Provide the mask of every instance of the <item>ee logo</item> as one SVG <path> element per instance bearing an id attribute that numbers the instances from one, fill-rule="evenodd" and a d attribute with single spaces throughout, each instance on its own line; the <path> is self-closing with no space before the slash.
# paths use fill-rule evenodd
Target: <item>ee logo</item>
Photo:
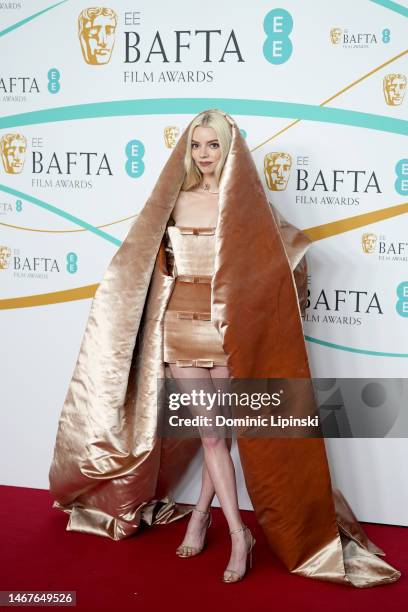
<path id="1" fill-rule="evenodd" d="M 126 146 L 126 155 L 127 159 L 126 164 L 126 170 L 127 174 L 131 177 L 136 178 L 140 177 L 143 173 L 145 169 L 145 165 L 143 159 L 145 152 L 145 148 L 143 144 L 140 140 L 131 140 Z"/>
<path id="2" fill-rule="evenodd" d="M 396 303 L 396 309 L 398 314 L 403 317 L 408 317 L 408 281 L 402 281 L 397 287 L 397 293 L 398 299 Z"/>
<path id="3" fill-rule="evenodd" d="M 402 159 L 398 161 L 395 167 L 395 171 L 397 177 L 394 185 L 398 194 L 406 196 L 408 193 L 408 159 Z"/>
<path id="4" fill-rule="evenodd" d="M 263 46 L 263 54 L 267 61 L 273 64 L 281 64 L 287 61 L 290 57 L 292 53 L 293 47 L 292 43 L 289 37 L 293 28 L 293 20 L 290 14 L 287 10 L 280 8 L 269 11 L 266 15 L 263 22 L 263 26 L 266 36 Z"/>
<path id="5" fill-rule="evenodd" d="M 60 90 L 60 73 L 57 68 L 53 68 L 48 71 L 47 75 L 48 79 L 48 91 L 52 94 L 57 94 Z"/>
<path id="6" fill-rule="evenodd" d="M 78 258 L 76 254 L 77 253 L 71 252 L 66 255 L 66 268 L 68 272 L 72 274 L 78 271 L 78 264 L 77 266 Z"/>

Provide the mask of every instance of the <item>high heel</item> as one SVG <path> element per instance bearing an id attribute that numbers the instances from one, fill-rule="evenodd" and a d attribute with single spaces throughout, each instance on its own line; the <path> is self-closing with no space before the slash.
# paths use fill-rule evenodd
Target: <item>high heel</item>
<path id="1" fill-rule="evenodd" d="M 203 543 L 202 547 L 194 547 L 186 545 L 180 545 L 176 550 L 176 555 L 180 557 L 185 558 L 195 556 L 202 552 L 206 544 L 206 536 Z M 211 511 L 203 511 L 196 508 L 192 509 L 204 515 L 208 515 L 208 519 L 206 529 L 210 527 L 212 520 Z"/>
<path id="2" fill-rule="evenodd" d="M 243 579 L 246 573 L 246 567 L 242 574 L 240 574 L 235 570 L 231 569 L 227 567 L 224 573 L 222 580 L 224 583 L 228 583 L 237 582 Z M 230 534 L 237 533 L 241 531 L 245 531 L 250 536 L 250 540 L 249 545 L 247 551 L 247 557 L 249 554 L 249 568 L 252 568 L 252 550 L 257 540 L 253 537 L 251 532 L 247 526 L 243 524 L 242 528 L 236 530 L 230 531 Z M 225 572 L 230 572 L 231 574 L 235 574 L 238 578 L 231 579 L 231 577 L 227 579 L 225 577 Z"/>

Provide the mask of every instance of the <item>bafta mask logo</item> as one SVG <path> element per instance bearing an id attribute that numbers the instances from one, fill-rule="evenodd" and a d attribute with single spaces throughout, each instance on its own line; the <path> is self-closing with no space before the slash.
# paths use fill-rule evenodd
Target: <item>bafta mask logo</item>
<path id="1" fill-rule="evenodd" d="M 386 74 L 383 80 L 383 89 L 386 103 L 391 106 L 398 106 L 402 104 L 404 97 L 406 89 L 407 83 L 407 77 L 403 74 L 397 73 Z"/>
<path id="2" fill-rule="evenodd" d="M 18 174 L 22 171 L 24 164 L 27 145 L 25 136 L 19 133 L 9 133 L 0 138 L 0 150 L 4 169 L 7 174 Z"/>
<path id="3" fill-rule="evenodd" d="M 291 156 L 289 154 L 281 152 L 272 152 L 265 155 L 264 160 L 264 172 L 267 185 L 271 191 L 281 191 L 285 190 L 289 179 L 292 162 Z"/>
<path id="4" fill-rule="evenodd" d="M 4 245 L 0 245 L 0 270 L 3 270 L 8 268 L 9 266 L 11 253 L 11 249 L 8 247 Z"/>
<path id="5" fill-rule="evenodd" d="M 373 233 L 369 232 L 362 234 L 362 246 L 363 252 L 368 254 L 376 252 L 375 251 L 375 249 L 377 241 L 377 235 Z"/>
<path id="6" fill-rule="evenodd" d="M 78 34 L 84 59 L 88 64 L 95 65 L 100 65 L 109 63 L 114 45 L 115 39 L 115 33 L 118 21 L 116 12 L 110 8 L 102 7 L 92 7 L 83 10 L 78 17 Z"/>
<path id="7" fill-rule="evenodd" d="M 168 126 L 164 128 L 164 138 L 165 144 L 167 148 L 174 148 L 178 139 L 180 131 L 178 127 L 176 126 Z"/>
<path id="8" fill-rule="evenodd" d="M 333 45 L 338 44 L 341 42 L 342 30 L 339 28 L 335 27 L 330 29 L 330 40 Z"/>

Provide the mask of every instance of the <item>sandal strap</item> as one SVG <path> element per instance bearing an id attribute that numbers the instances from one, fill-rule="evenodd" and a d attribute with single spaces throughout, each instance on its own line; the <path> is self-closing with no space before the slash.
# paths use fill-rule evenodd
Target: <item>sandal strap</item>
<path id="1" fill-rule="evenodd" d="M 240 528 L 229 532 L 231 534 L 237 533 L 241 531 L 243 531 L 247 529 L 248 529 L 246 525 L 244 525 Z"/>
<path id="2" fill-rule="evenodd" d="M 201 547 L 194 547 L 189 545 L 183 544 L 178 547 L 177 550 L 182 553 L 188 552 L 188 555 L 179 555 L 182 556 L 193 556 L 199 554 L 203 549 L 206 541 L 206 539 Z M 200 513 L 208 516 L 207 525 L 207 529 L 211 524 L 212 520 L 212 516 L 210 510 L 206 511 L 203 511 L 196 508 L 192 508 Z"/>
<path id="3" fill-rule="evenodd" d="M 210 514 L 210 511 L 209 510 L 205 511 L 199 510 L 198 508 L 194 508 L 192 509 L 204 515 L 206 515 Z"/>
<path id="4" fill-rule="evenodd" d="M 232 569 L 227 568 L 224 570 L 224 574 L 226 572 L 236 573 L 234 574 L 241 575 L 238 571 Z"/>
<path id="5" fill-rule="evenodd" d="M 200 547 L 200 548 L 187 545 L 180 545 L 176 550 L 180 553 L 179 556 L 193 556 L 197 555 L 201 553 L 204 547 L 204 546 Z"/>

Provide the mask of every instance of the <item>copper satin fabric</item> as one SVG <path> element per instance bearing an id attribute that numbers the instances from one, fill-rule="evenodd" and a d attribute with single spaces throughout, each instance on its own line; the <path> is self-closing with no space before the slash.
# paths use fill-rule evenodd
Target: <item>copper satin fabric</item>
<path id="1" fill-rule="evenodd" d="M 175 503 L 171 493 L 200 446 L 200 439 L 161 439 L 157 437 L 157 377 L 164 377 L 163 348 L 163 317 L 175 280 L 167 269 L 163 237 L 184 177 L 183 161 L 186 143 L 186 129 L 168 160 L 150 196 L 106 270 L 94 297 L 76 365 L 61 413 L 49 478 L 55 506 L 70 514 L 67 529 L 122 539 L 138 531 L 142 519 L 149 524 L 172 522 L 192 510 L 190 506 Z M 248 148 L 234 121 L 227 114 L 234 136 L 220 185 L 219 218 L 215 239 L 215 268 L 212 298 L 213 320 L 222 338 L 232 377 L 310 377 L 299 310 L 305 302 L 305 254 L 310 242 L 304 234 L 289 224 L 269 205 Z M 292 573 L 362 587 L 394 582 L 401 574 L 379 557 L 383 552 L 369 541 L 339 491 L 333 493 L 323 439 L 290 439 L 238 438 L 238 447 L 246 484 L 256 515 L 271 548 Z M 293 413 L 313 412 L 312 393 L 293 397 Z"/>

